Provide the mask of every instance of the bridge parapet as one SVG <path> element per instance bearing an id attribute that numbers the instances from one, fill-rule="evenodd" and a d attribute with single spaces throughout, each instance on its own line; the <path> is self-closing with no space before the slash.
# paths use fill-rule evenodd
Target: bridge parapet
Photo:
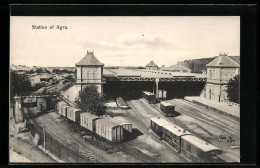
<path id="1" fill-rule="evenodd" d="M 174 77 L 170 78 L 158 78 L 159 80 L 159 82 L 176 82 L 187 81 L 202 82 L 206 82 L 207 78 L 195 77 Z M 156 78 L 150 78 L 134 77 L 119 77 L 115 78 L 104 78 L 104 81 L 154 81 L 155 83 Z"/>

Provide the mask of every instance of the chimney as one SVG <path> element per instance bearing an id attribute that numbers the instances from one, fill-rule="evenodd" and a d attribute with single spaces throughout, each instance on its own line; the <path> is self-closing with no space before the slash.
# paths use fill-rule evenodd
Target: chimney
<path id="1" fill-rule="evenodd" d="M 165 65 L 162 65 L 162 68 L 165 68 Z"/>

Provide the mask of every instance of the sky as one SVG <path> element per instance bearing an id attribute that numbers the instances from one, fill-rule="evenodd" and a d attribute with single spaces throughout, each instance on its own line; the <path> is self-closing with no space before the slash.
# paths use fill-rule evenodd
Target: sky
<path id="1" fill-rule="evenodd" d="M 87 50 L 93 51 L 96 58 L 107 66 L 145 66 L 151 59 L 159 66 L 164 65 L 167 67 L 175 64 L 179 61 L 183 61 L 188 59 L 207 58 L 216 56 L 221 52 L 227 52 L 231 56 L 240 56 L 240 16 L 134 16 L 120 16 L 122 17 L 106 16 L 102 17 L 98 16 L 60 17 L 47 17 L 15 16 L 11 16 L 10 21 L 10 63 L 17 65 L 53 67 L 74 66 L 87 54 Z M 48 29 L 33 29 L 33 25 L 38 26 L 46 26 Z M 56 29 L 57 25 L 62 26 L 67 26 L 68 29 Z M 54 25 L 53 30 L 49 27 Z"/>

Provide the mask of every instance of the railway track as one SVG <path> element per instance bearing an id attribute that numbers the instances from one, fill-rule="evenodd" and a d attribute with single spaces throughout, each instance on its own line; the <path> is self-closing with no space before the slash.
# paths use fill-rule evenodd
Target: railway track
<path id="1" fill-rule="evenodd" d="M 212 118 L 214 117 L 208 115 L 204 113 L 202 114 L 192 107 L 180 101 L 174 101 L 178 103 L 178 105 L 176 107 L 176 111 L 183 113 L 186 115 L 190 116 L 200 121 L 209 125 L 211 125 L 223 131 L 233 134 L 239 134 L 240 132 L 240 130 L 236 128 L 230 126 L 232 125 L 228 124 L 227 124 L 215 118 L 213 118 L 217 120 L 209 120 L 209 117 Z M 238 128 L 240 127 L 238 126 L 237 126 Z"/>
<path id="2" fill-rule="evenodd" d="M 196 104 L 190 102 L 184 99 L 175 99 L 173 100 L 177 101 L 181 103 L 184 103 L 185 101 L 186 105 L 187 105 L 194 108 L 195 109 L 200 110 L 200 112 L 208 116 L 210 116 L 210 117 L 223 122 L 223 118 L 226 121 L 236 124 L 238 127 L 240 124 L 240 122 L 225 115 L 218 115 L 218 113 L 212 111 L 204 108 Z M 216 117 L 211 117 L 213 116 L 218 116 Z M 211 114 L 213 115 L 209 115 L 209 113 Z M 221 121 L 220 119 L 221 117 Z"/>
<path id="3" fill-rule="evenodd" d="M 45 115 L 43 115 L 43 116 L 37 119 L 35 119 L 39 121 L 35 121 L 40 125 L 44 125 L 46 126 L 45 129 L 48 134 L 49 134 L 56 140 L 60 143 L 66 146 L 66 145 L 70 145 L 71 146 L 70 148 L 74 149 L 79 152 L 81 156 L 85 157 L 87 159 L 91 162 L 102 162 L 103 160 L 104 159 L 100 157 L 95 154 L 91 151 L 85 146 L 83 146 L 76 140 L 73 137 L 68 131 L 65 131 L 54 122 L 49 116 Z"/>

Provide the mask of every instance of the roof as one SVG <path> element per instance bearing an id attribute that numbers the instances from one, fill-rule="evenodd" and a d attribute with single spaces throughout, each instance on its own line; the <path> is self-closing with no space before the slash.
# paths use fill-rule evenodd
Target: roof
<path id="1" fill-rule="evenodd" d="M 152 61 L 151 61 L 145 66 L 148 67 L 159 67 Z"/>
<path id="2" fill-rule="evenodd" d="M 147 95 L 154 95 L 154 94 L 150 92 L 144 91 L 143 93 Z"/>
<path id="3" fill-rule="evenodd" d="M 235 61 L 229 57 L 227 56 L 221 56 L 223 55 L 219 56 L 212 61 L 208 64 L 207 63 L 206 67 L 240 67 L 240 65 Z"/>
<path id="4" fill-rule="evenodd" d="M 74 112 L 78 111 L 82 111 L 83 110 L 73 107 L 69 107 L 69 109 L 70 109 Z"/>
<path id="5" fill-rule="evenodd" d="M 102 118 L 104 119 L 100 119 L 96 121 L 97 124 L 101 124 L 106 126 L 107 127 L 114 128 L 112 127 L 120 126 L 120 124 L 111 120 L 112 119 Z"/>
<path id="6" fill-rule="evenodd" d="M 175 106 L 167 102 L 161 102 L 162 105 L 167 106 Z"/>
<path id="7" fill-rule="evenodd" d="M 184 129 L 172 124 L 168 125 L 163 126 L 163 127 L 174 134 L 174 135 L 179 136 L 191 134 L 191 133 L 185 130 Z"/>
<path id="8" fill-rule="evenodd" d="M 122 125 L 127 125 L 125 124 L 129 125 L 132 125 L 130 122 L 126 121 L 126 119 L 120 116 L 116 116 L 118 117 L 114 117 L 113 120 L 118 123 Z"/>
<path id="9" fill-rule="evenodd" d="M 170 124 L 172 124 L 167 121 L 163 119 L 158 117 L 154 117 L 154 118 L 149 119 L 154 122 L 160 126 L 161 126 Z"/>
<path id="10" fill-rule="evenodd" d="M 186 135 L 182 137 L 182 139 L 192 144 L 198 148 L 205 152 L 208 152 L 214 150 L 220 150 L 220 149 L 213 145 L 195 136 L 191 135 Z"/>
<path id="11" fill-rule="evenodd" d="M 180 65 L 171 65 L 173 66 L 163 68 L 163 70 L 174 71 L 190 71 L 192 70 L 184 66 Z"/>
<path id="12" fill-rule="evenodd" d="M 63 101 L 60 101 L 56 104 L 59 105 L 66 105 L 68 104 Z"/>
<path id="13" fill-rule="evenodd" d="M 87 52 L 87 54 L 80 62 L 75 65 L 77 66 L 81 66 L 90 65 L 103 66 L 102 62 L 101 64 L 100 61 L 94 56 L 93 52 Z"/>
<path id="14" fill-rule="evenodd" d="M 84 117 L 93 119 L 100 118 L 102 117 L 99 117 L 88 112 L 83 112 L 85 113 L 81 113 L 80 116 L 84 116 Z"/>

